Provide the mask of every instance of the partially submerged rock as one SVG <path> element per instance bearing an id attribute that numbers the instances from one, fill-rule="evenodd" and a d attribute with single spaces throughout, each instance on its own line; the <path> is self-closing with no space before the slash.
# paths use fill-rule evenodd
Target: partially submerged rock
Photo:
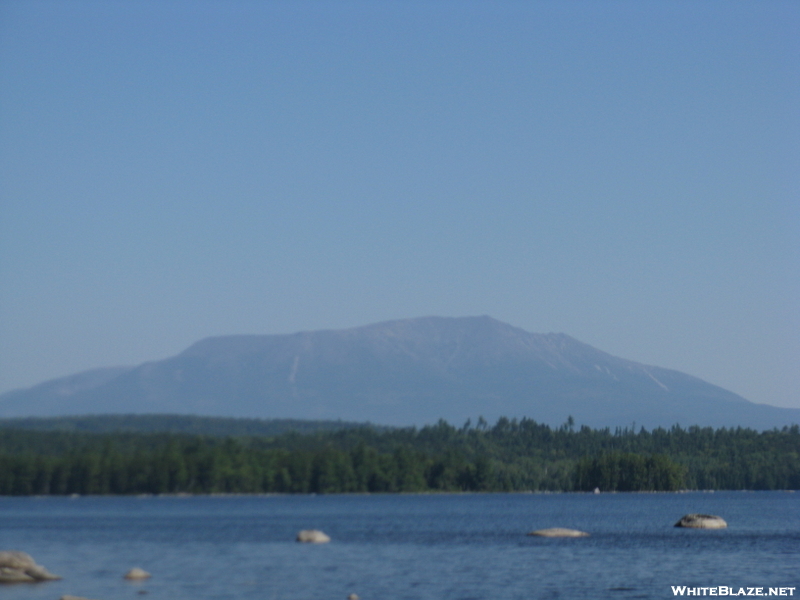
<path id="1" fill-rule="evenodd" d="M 62 595 L 59 600 L 89 600 L 88 598 L 70 595 Z"/>
<path id="2" fill-rule="evenodd" d="M 151 574 L 144 570 L 137 567 L 130 570 L 124 575 L 124 579 L 131 580 L 141 580 L 150 578 Z"/>
<path id="3" fill-rule="evenodd" d="M 717 529 L 726 528 L 727 524 L 721 517 L 713 515 L 701 514 L 687 514 L 680 519 L 675 525 L 675 527 L 690 528 Z"/>
<path id="4" fill-rule="evenodd" d="M 331 541 L 331 538 L 323 532 L 319 530 L 301 530 L 297 535 L 296 539 L 298 542 L 309 543 L 327 543 Z"/>
<path id="5" fill-rule="evenodd" d="M 33 578 L 38 581 L 57 580 L 62 578 L 49 572 L 46 568 L 42 566 L 37 564 L 32 566 L 25 570 L 25 573 Z"/>
<path id="6" fill-rule="evenodd" d="M 0 583 L 31 583 L 40 581 L 57 580 L 62 578 L 49 572 L 46 568 L 37 564 L 29 554 L 19 551 L 0 551 Z"/>
<path id="7" fill-rule="evenodd" d="M 555 527 L 557 528 L 550 528 L 532 531 L 526 535 L 530 536 L 553 537 L 585 537 L 589 536 L 589 533 L 573 529 Z"/>
<path id="8" fill-rule="evenodd" d="M 34 559 L 27 553 L 19 551 L 0 551 L 0 567 L 5 567 L 15 569 L 25 569 L 36 565 Z"/>
<path id="9" fill-rule="evenodd" d="M 6 567 L 0 567 L 0 583 L 32 583 L 36 581 L 34 578 L 26 574 L 23 570 Z"/>

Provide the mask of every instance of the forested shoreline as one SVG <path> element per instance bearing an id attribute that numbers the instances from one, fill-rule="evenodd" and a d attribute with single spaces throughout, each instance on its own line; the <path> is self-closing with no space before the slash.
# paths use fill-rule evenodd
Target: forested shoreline
<path id="1" fill-rule="evenodd" d="M 746 429 L 680 428 L 648 430 L 575 428 L 571 419 L 558 429 L 529 420 L 500 419 L 492 427 L 481 419 L 458 428 L 443 421 L 428 427 L 391 429 L 360 426 L 304 433 L 290 432 L 272 436 L 218 436 L 177 433 L 96 433 L 0 428 L 0 495 L 283 493 L 310 493 L 503 491 L 672 491 L 684 489 L 749 490 L 800 489 L 800 429 L 797 425 L 763 432 Z"/>

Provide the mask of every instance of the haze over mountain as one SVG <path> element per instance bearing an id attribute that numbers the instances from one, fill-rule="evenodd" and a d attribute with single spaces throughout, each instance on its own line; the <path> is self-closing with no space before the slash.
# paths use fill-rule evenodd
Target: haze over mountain
<path id="1" fill-rule="evenodd" d="M 469 418 L 527 417 L 557 426 L 572 415 L 578 425 L 668 427 L 672 425 L 744 426 L 762 429 L 800 423 L 800 410 L 754 404 L 731 392 L 688 375 L 615 357 L 563 334 L 534 334 L 485 316 L 457 318 L 430 317 L 386 322 L 343 330 L 329 330 L 280 335 L 235 335 L 203 339 L 174 357 L 129 368 L 97 369 L 0 395 L 0 417 L 94 414 L 191 414 L 261 418 L 338 419 L 393 425 L 422 425 L 442 418 L 459 425 Z"/>

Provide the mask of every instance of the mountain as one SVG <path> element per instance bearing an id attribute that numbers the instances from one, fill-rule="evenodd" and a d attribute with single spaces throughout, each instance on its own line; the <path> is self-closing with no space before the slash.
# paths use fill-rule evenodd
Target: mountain
<path id="1" fill-rule="evenodd" d="M 572 415 L 577 423 L 594 427 L 695 425 L 710 426 L 744 426 L 762 430 L 800 422 L 800 410 L 754 404 L 733 393 L 686 374 L 618 358 L 562 334 L 533 334 L 485 316 L 457 318 L 430 317 L 386 322 L 350 329 L 307 332 L 285 335 L 236 335 L 203 339 L 176 356 L 134 367 L 96 370 L 0 395 L 0 417 L 126 413 L 137 414 L 196 414 L 231 417 L 365 421 L 388 425 L 427 424 L 442 418 L 459 425 L 469 418 L 527 417 L 556 426 Z"/>

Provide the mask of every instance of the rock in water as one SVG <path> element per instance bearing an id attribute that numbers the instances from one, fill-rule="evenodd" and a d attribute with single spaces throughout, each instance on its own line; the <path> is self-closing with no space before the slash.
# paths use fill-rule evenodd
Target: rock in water
<path id="1" fill-rule="evenodd" d="M 36 581 L 35 579 L 26 574 L 23 570 L 6 567 L 0 567 L 0 583 L 32 583 Z"/>
<path id="2" fill-rule="evenodd" d="M 45 581 L 62 579 L 51 573 L 42 566 L 37 564 L 29 554 L 19 551 L 0 551 L 0 583 L 15 583 Z"/>
<path id="3" fill-rule="evenodd" d="M 25 573 L 33 578 L 38 581 L 58 580 L 62 578 L 49 572 L 46 568 L 42 566 L 37 564 L 25 570 Z"/>
<path id="4" fill-rule="evenodd" d="M 132 569 L 125 574 L 124 578 L 130 580 L 141 580 L 150 578 L 151 574 L 147 572 L 142 569 L 137 567 Z"/>
<path id="5" fill-rule="evenodd" d="M 303 530 L 298 532 L 296 540 L 299 542 L 310 543 L 328 543 L 332 539 L 323 532 L 319 530 Z"/>
<path id="6" fill-rule="evenodd" d="M 572 529 L 556 527 L 557 528 L 550 528 L 532 531 L 526 535 L 530 536 L 553 537 L 586 537 L 590 535 L 586 532 Z"/>
<path id="7" fill-rule="evenodd" d="M 727 527 L 727 523 L 719 516 L 703 514 L 689 514 L 682 517 L 675 525 L 675 527 L 711 529 L 719 529 Z"/>
<path id="8" fill-rule="evenodd" d="M 0 567 L 4 567 L 23 570 L 36 565 L 34 559 L 27 553 L 19 551 L 0 551 Z"/>

